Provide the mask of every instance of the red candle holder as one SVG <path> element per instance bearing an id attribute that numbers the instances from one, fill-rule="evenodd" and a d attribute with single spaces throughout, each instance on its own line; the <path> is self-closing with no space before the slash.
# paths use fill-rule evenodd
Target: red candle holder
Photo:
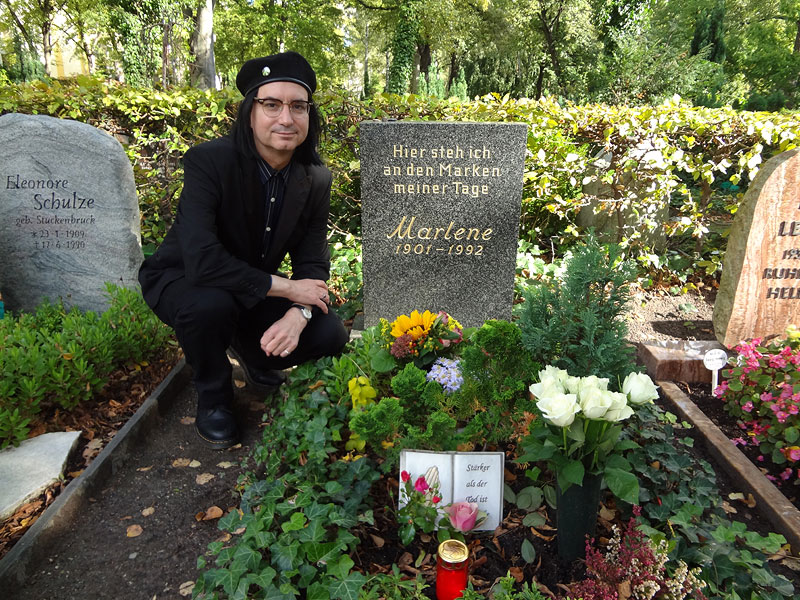
<path id="1" fill-rule="evenodd" d="M 466 544 L 458 540 L 451 539 L 443 542 L 438 546 L 436 577 L 436 600 L 452 600 L 462 597 L 462 593 L 467 587 L 468 580 L 469 552 Z"/>

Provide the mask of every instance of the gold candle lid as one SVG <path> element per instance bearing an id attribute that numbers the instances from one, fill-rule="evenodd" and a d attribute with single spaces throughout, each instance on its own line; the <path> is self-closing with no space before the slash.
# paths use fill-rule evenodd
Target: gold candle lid
<path id="1" fill-rule="evenodd" d="M 450 539 L 441 543 L 438 548 L 438 555 L 445 563 L 456 564 L 461 563 L 467 560 L 469 556 L 469 552 L 465 543 L 455 539 Z"/>

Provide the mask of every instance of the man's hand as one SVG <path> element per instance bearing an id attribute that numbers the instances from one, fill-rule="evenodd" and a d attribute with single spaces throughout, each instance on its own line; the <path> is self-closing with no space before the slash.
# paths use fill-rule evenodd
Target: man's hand
<path id="1" fill-rule="evenodd" d="M 327 286 L 325 282 L 321 280 L 309 279 L 291 280 L 274 275 L 272 277 L 272 285 L 266 296 L 274 296 L 286 298 L 297 303 L 303 304 L 309 307 L 317 306 L 327 315 L 328 309 L 329 295 Z"/>
<path id="2" fill-rule="evenodd" d="M 283 317 L 271 325 L 263 334 L 260 340 L 260 346 L 267 356 L 275 356 L 286 357 L 297 348 L 300 335 L 305 327 L 307 322 L 300 312 L 297 308 L 290 308 Z"/>

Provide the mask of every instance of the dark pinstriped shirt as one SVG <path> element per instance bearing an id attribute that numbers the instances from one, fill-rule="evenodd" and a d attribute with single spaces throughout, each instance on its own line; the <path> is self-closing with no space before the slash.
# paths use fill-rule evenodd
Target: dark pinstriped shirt
<path id="1" fill-rule="evenodd" d="M 258 158 L 258 165 L 260 178 L 265 190 L 265 202 L 262 245 L 262 259 L 266 256 L 271 244 L 281 210 L 286 186 L 291 167 L 291 163 L 278 172 L 262 159 Z"/>

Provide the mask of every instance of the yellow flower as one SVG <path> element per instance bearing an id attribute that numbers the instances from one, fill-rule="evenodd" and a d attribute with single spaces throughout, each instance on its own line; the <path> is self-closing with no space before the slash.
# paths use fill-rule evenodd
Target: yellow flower
<path id="1" fill-rule="evenodd" d="M 427 335 L 436 318 L 436 315 L 427 310 L 422 315 L 415 309 L 409 316 L 405 315 L 400 315 L 392 324 L 391 334 L 396 338 L 408 333 L 414 341 L 418 340 L 422 336 Z"/>

